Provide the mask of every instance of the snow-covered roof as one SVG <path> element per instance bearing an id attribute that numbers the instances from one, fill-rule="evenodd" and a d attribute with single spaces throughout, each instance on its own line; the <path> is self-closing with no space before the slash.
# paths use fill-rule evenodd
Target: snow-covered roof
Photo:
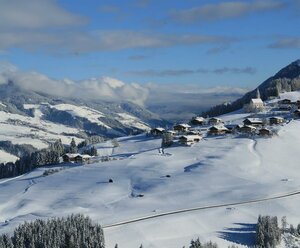
<path id="1" fill-rule="evenodd" d="M 161 132 L 165 131 L 165 129 L 160 127 L 156 127 L 158 128 L 154 128 L 153 130 L 157 130 Z"/>
<path id="2" fill-rule="evenodd" d="M 255 104 L 263 104 L 263 101 L 259 98 L 254 98 L 249 101 Z"/>
<path id="3" fill-rule="evenodd" d="M 201 122 L 205 121 L 205 118 L 201 117 L 194 117 L 193 120 L 196 120 Z"/>
<path id="4" fill-rule="evenodd" d="M 202 136 L 198 135 L 185 135 L 178 138 L 181 139 L 186 139 L 188 142 L 189 140 L 192 141 L 196 139 L 202 139 Z"/>
<path id="5" fill-rule="evenodd" d="M 217 117 L 213 117 L 209 119 L 212 120 L 216 120 L 221 121 L 221 119 Z"/>
<path id="6" fill-rule="evenodd" d="M 269 118 L 272 119 L 283 120 L 284 118 L 276 116 L 271 117 Z"/>
<path id="7" fill-rule="evenodd" d="M 226 127 L 221 125 L 222 126 L 213 126 L 209 129 L 215 129 L 221 131 L 226 131 L 229 129 L 227 128 Z"/>
<path id="8" fill-rule="evenodd" d="M 187 124 L 183 123 L 180 124 L 174 125 L 176 126 L 180 126 L 186 128 L 190 128 L 191 126 Z"/>
<path id="9" fill-rule="evenodd" d="M 91 156 L 87 154 L 72 153 L 67 153 L 63 156 L 68 156 L 70 158 L 80 157 L 85 158 L 91 158 Z"/>
<path id="10" fill-rule="evenodd" d="M 251 125 L 245 125 L 244 128 L 248 128 L 255 129 L 257 128 Z"/>
<path id="11" fill-rule="evenodd" d="M 67 153 L 62 156 L 68 156 L 70 158 L 74 158 L 82 154 L 76 153 Z"/>
<path id="12" fill-rule="evenodd" d="M 248 118 L 244 120 L 244 122 L 248 120 L 249 122 L 254 123 L 263 123 L 262 119 L 258 118 Z"/>

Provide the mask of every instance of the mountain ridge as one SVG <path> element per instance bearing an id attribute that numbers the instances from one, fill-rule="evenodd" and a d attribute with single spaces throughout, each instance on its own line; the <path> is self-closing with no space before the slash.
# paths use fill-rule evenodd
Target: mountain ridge
<path id="1" fill-rule="evenodd" d="M 215 116 L 225 114 L 242 108 L 245 104 L 249 103 L 250 99 L 256 97 L 257 88 L 259 90 L 262 100 L 266 100 L 273 97 L 278 97 L 280 93 L 288 92 L 293 91 L 300 90 L 300 60 L 296 60 L 280 70 L 273 76 L 270 77 L 263 82 L 256 88 L 251 91 L 247 92 L 245 95 L 231 103 L 228 103 L 214 106 L 209 110 L 202 113 L 203 116 Z"/>

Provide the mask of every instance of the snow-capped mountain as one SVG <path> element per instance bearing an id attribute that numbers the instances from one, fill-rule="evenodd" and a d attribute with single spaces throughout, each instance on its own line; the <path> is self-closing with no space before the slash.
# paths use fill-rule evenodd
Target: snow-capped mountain
<path id="1" fill-rule="evenodd" d="M 73 137 L 78 142 L 90 135 L 96 135 L 104 137 L 116 137 L 148 130 L 151 126 L 162 125 L 166 123 L 156 115 L 138 105 L 128 102 L 112 102 L 96 100 L 85 100 L 78 98 L 69 98 L 55 97 L 42 93 L 33 92 L 22 88 L 11 82 L 9 83 L 0 85 L 0 141 L 8 140 L 15 144 L 30 144 L 37 148 L 43 148 L 55 140 L 61 139 L 64 144 L 68 144 Z M 7 157 L 4 161 L 10 161 L 11 157 Z"/>

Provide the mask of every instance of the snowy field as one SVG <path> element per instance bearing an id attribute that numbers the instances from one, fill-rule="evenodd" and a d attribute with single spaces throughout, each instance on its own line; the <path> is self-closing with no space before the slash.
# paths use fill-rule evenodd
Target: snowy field
<path id="1" fill-rule="evenodd" d="M 125 137 L 118 139 L 120 146 L 115 148 L 110 141 L 96 145 L 100 156 L 109 156 L 117 160 L 106 162 L 98 162 L 81 166 L 72 165 L 63 167 L 61 171 L 47 177 L 41 176 L 47 168 L 41 168 L 20 177 L 0 180 L 0 233 L 10 232 L 19 224 L 26 220 L 63 216 L 73 213 L 84 213 L 104 227 L 107 247 L 113 248 L 116 242 L 121 247 L 130 248 L 139 247 L 141 243 L 148 248 L 180 248 L 188 245 L 191 239 L 199 237 L 201 241 L 213 240 L 221 247 L 227 247 L 230 243 L 243 247 L 254 244 L 255 225 L 259 214 L 268 215 L 287 216 L 288 223 L 296 225 L 300 222 L 299 202 L 300 196 L 299 150 L 300 144 L 300 120 L 293 120 L 278 127 L 278 134 L 270 138 L 262 138 L 257 136 L 250 138 L 231 135 L 209 137 L 190 147 L 175 145 L 166 149 L 164 154 L 159 153 L 161 139 L 148 137 L 144 135 Z M 240 123 L 247 115 L 239 112 L 221 117 L 228 122 Z M 122 225 L 110 227 L 115 224 L 145 217 L 151 218 Z M 205 209 L 178 213 L 179 210 L 206 207 Z M 260 202 L 232 204 L 257 200 Z M 280 199 L 266 200 L 279 195 Z M 295 195 L 284 197 L 286 194 L 295 193 Z M 170 215 L 158 216 L 171 211 Z M 109 178 L 113 179 L 113 183 L 108 183 Z M 286 247 L 283 239 L 281 247 Z"/>

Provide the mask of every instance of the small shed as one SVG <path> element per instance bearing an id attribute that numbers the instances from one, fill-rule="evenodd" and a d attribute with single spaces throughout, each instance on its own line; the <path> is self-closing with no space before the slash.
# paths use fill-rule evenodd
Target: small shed
<path id="1" fill-rule="evenodd" d="M 209 134 L 218 135 L 224 134 L 228 132 L 229 130 L 224 126 L 213 126 L 209 128 Z"/>
<path id="2" fill-rule="evenodd" d="M 293 113 L 296 118 L 300 118 L 300 110 L 298 109 L 293 112 Z"/>
<path id="3" fill-rule="evenodd" d="M 187 132 L 191 127 L 190 125 L 183 123 L 179 124 L 178 124 L 173 127 L 174 130 L 178 132 Z"/>
<path id="4" fill-rule="evenodd" d="M 243 121 L 244 125 L 258 126 L 263 125 L 263 120 L 259 118 L 248 118 Z"/>
<path id="5" fill-rule="evenodd" d="M 160 127 L 155 128 L 151 129 L 150 134 L 154 136 L 162 136 L 165 131 L 165 129 Z"/>
<path id="6" fill-rule="evenodd" d="M 263 128 L 259 130 L 259 135 L 264 136 L 272 136 L 272 134 L 273 134 L 271 130 L 266 128 Z"/>
<path id="7" fill-rule="evenodd" d="M 202 139 L 202 136 L 198 135 L 185 135 L 180 137 L 179 138 L 179 143 L 183 145 L 191 145 L 198 142 Z"/>
<path id="8" fill-rule="evenodd" d="M 193 117 L 191 121 L 190 122 L 191 125 L 203 125 L 205 122 L 205 118 L 201 117 Z"/>
<path id="9" fill-rule="evenodd" d="M 280 124 L 284 122 L 284 118 L 280 117 L 279 117 L 273 116 L 275 117 L 270 117 L 269 119 L 269 123 L 272 125 Z"/>

